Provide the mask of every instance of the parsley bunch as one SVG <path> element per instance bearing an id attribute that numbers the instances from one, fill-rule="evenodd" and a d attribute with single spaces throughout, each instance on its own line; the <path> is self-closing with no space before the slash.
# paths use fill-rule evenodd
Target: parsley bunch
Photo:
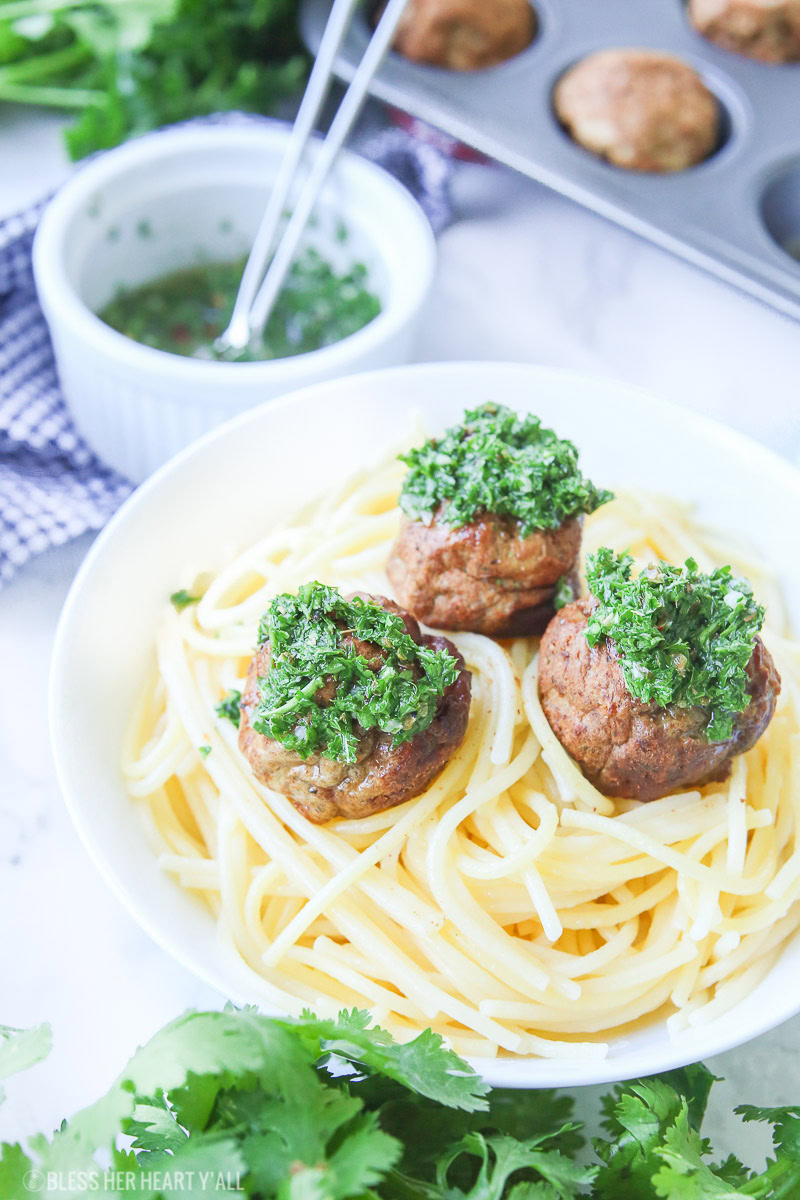
<path id="1" fill-rule="evenodd" d="M 586 636 L 591 647 L 607 636 L 615 646 L 629 694 L 647 703 L 685 707 L 699 706 L 710 711 L 706 735 L 712 743 L 731 737 L 734 715 L 745 710 L 749 704 L 747 668 L 765 611 L 754 599 L 749 581 L 733 575 L 730 566 L 718 568 L 709 575 L 701 573 L 693 558 L 680 567 L 661 562 L 631 579 L 632 558 L 628 553 L 617 557 L 609 548 L 602 548 L 587 558 L 587 578 L 590 591 L 600 602 L 589 619 Z"/>
<path id="2" fill-rule="evenodd" d="M 440 698 L 458 676 L 458 663 L 449 652 L 418 645 L 407 632 L 402 619 L 375 602 L 357 598 L 346 600 L 337 589 L 314 582 L 303 585 L 296 595 L 282 594 L 273 600 L 260 625 L 259 644 L 269 643 L 271 665 L 265 678 L 259 679 L 260 698 L 251 724 L 256 731 L 274 739 L 305 758 L 316 752 L 341 762 L 355 762 L 361 731 L 375 728 L 393 735 L 394 747 L 409 740 L 432 724 Z M 381 661 L 369 660 L 343 638 L 347 634 L 380 650 Z M 332 682 L 336 692 L 326 704 L 315 699 L 319 690 Z"/>
<path id="3" fill-rule="evenodd" d="M 117 144 L 132 135 L 170 123 L 219 111 L 270 112 L 302 88 L 308 64 L 297 29 L 298 0 L 133 0 L 0 0 L 0 100 L 66 109 L 76 114 L 77 120 L 66 132 L 67 147 L 73 159 Z"/>
<path id="4" fill-rule="evenodd" d="M 488 403 L 465 413 L 463 423 L 447 430 L 442 438 L 430 440 L 399 458 L 410 467 L 401 491 L 400 506 L 409 518 L 430 522 L 440 505 L 444 507 L 438 518 L 448 526 L 459 527 L 486 513 L 518 519 L 524 537 L 536 529 L 556 529 L 571 517 L 592 512 L 612 498 L 612 493 L 595 487 L 578 469 L 578 451 L 572 442 L 560 438 L 532 415 L 521 416 L 503 405 Z"/>
<path id="5" fill-rule="evenodd" d="M 572 1120 L 574 1097 L 549 1090 L 491 1090 L 430 1029 L 404 1045 L 370 1024 L 370 1014 L 353 1009 L 330 1021 L 306 1012 L 297 1020 L 270 1019 L 250 1008 L 219 1012 L 189 1012 L 166 1026 L 133 1056 L 107 1094 L 47 1137 L 0 1146 L 0 1196 L 14 1200 L 30 1195 L 30 1180 L 81 1178 L 80 1195 L 140 1196 L 163 1200 L 175 1195 L 237 1194 L 253 1200 L 721 1200 L 787 1200 L 800 1195 L 800 1107 L 758 1108 L 744 1104 L 734 1111 L 746 1121 L 772 1126 L 774 1155 L 760 1171 L 751 1170 L 732 1154 L 718 1162 L 701 1126 L 715 1077 L 701 1064 L 617 1086 L 602 1099 L 592 1162 L 583 1147 L 582 1127 Z M 48 1053 L 50 1031 L 44 1026 L 26 1033 L 0 1027 L 0 1078 L 31 1065 Z"/>

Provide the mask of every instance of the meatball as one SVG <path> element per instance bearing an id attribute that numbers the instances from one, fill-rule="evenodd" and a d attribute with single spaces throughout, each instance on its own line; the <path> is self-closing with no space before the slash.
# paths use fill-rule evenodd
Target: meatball
<path id="1" fill-rule="evenodd" d="M 689 0 L 689 15 L 692 25 L 701 35 L 725 49 L 770 63 L 800 62 L 800 0 Z"/>
<path id="2" fill-rule="evenodd" d="M 420 62 L 462 71 L 468 71 L 491 66 L 515 56 L 528 46 L 535 36 L 537 25 L 536 15 L 528 0 L 411 0 L 399 24 L 394 45 L 396 50 L 407 58 Z"/>
<path id="3" fill-rule="evenodd" d="M 458 677 L 441 698 L 433 722 L 409 741 L 393 747 L 391 735 L 376 729 L 361 732 L 356 763 L 339 762 L 315 753 L 305 759 L 279 742 L 254 730 L 251 723 L 259 698 L 259 678 L 266 676 L 270 665 L 269 645 L 260 646 L 252 660 L 240 706 L 239 746 L 259 782 L 285 795 L 308 820 L 319 825 L 339 816 L 358 818 L 391 808 L 421 793 L 438 775 L 463 740 L 467 725 L 471 693 L 471 676 L 455 646 L 445 637 L 423 636 L 415 619 L 381 596 L 364 596 L 404 619 L 406 629 L 415 642 L 435 650 L 447 649 L 456 659 L 460 668 Z M 384 659 L 379 647 L 344 634 L 343 639 L 377 671 Z M 316 692 L 315 700 L 323 704 L 332 700 L 336 688 L 331 680 Z"/>
<path id="4" fill-rule="evenodd" d="M 611 49 L 591 54 L 565 73 L 555 87 L 554 102 L 557 117 L 577 143 L 615 165 L 637 171 L 677 172 L 704 160 L 715 150 L 719 136 L 719 110 L 715 98 L 691 66 L 672 56 L 647 49 Z"/>
<path id="5" fill-rule="evenodd" d="M 522 537 L 517 520 L 488 514 L 460 527 L 451 528 L 438 519 L 441 507 L 430 524 L 404 518 L 387 566 L 388 577 L 402 606 L 428 625 L 456 630 L 469 630 L 493 636 L 510 637 L 542 632 L 553 613 L 553 596 L 560 577 L 574 574 L 581 543 L 582 519 L 572 517 L 556 530 L 541 529 Z"/>
<path id="6" fill-rule="evenodd" d="M 758 637 L 748 667 L 750 704 L 735 717 L 731 738 L 714 744 L 703 736 L 709 713 L 703 708 L 660 707 L 637 700 L 628 693 L 614 646 L 608 639 L 591 648 L 585 636 L 588 620 L 596 601 L 591 597 L 566 605 L 551 622 L 542 639 L 540 651 L 539 690 L 542 706 L 553 732 L 590 781 L 604 794 L 646 801 L 656 799 L 681 788 L 726 779 L 732 758 L 752 748 L 771 720 L 781 684 L 771 656 Z"/>

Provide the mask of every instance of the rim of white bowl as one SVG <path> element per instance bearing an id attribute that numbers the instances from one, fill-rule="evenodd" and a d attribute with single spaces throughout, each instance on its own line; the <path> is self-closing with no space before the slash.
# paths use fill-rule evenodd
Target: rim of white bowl
<path id="1" fill-rule="evenodd" d="M 65 235 L 78 208 L 89 201 L 97 188 L 132 168 L 168 157 L 181 149 L 196 150 L 206 147 L 211 155 L 216 148 L 280 146 L 288 140 L 290 126 L 279 122 L 170 128 L 145 134 L 106 152 L 84 166 L 61 187 L 43 212 L 33 243 L 33 270 L 37 289 L 47 318 L 64 324 L 74 336 L 135 370 L 188 382 L 213 379 L 230 384 L 235 377 L 257 379 L 299 387 L 310 369 L 342 373 L 352 361 L 359 359 L 392 337 L 423 304 L 432 284 L 437 255 L 435 235 L 424 212 L 410 192 L 383 168 L 346 149 L 337 158 L 337 168 L 383 189 L 405 208 L 419 235 L 419 256 L 409 256 L 407 262 L 418 261 L 416 282 L 402 302 L 395 301 L 390 294 L 380 313 L 361 329 L 328 346 L 291 357 L 253 362 L 223 362 L 185 357 L 146 346 L 111 328 L 84 302 L 67 276 L 63 254 Z M 311 144 L 317 153 L 322 140 L 315 136 Z"/>
<path id="2" fill-rule="evenodd" d="M 85 582 L 118 530 L 172 471 L 180 471 L 186 461 L 232 431 L 262 419 L 264 412 L 291 405 L 311 393 L 343 383 L 338 379 L 309 384 L 234 416 L 191 443 L 160 467 L 128 497 L 97 537 L 77 571 L 62 608 L 54 639 L 48 683 L 48 723 L 56 774 L 67 809 L 81 841 L 98 872 L 120 904 L 157 945 L 194 976 L 234 1003 L 253 1003 L 253 998 L 227 980 L 225 975 L 201 963 L 171 937 L 171 933 L 145 914 L 105 856 L 74 797 L 82 794 L 80 788 L 72 789 L 59 744 L 61 680 L 73 611 L 78 607 Z M 491 1086 L 532 1089 L 602 1085 L 671 1070 L 736 1048 L 773 1029 L 800 1012 L 800 999 L 788 994 L 781 1004 L 739 1033 L 729 1034 L 712 1022 L 704 1027 L 702 1051 L 693 1043 L 673 1043 L 640 1067 L 622 1066 L 613 1057 L 582 1062 L 522 1056 L 503 1058 L 467 1057 L 467 1061 Z M 468 360 L 404 365 L 361 373 L 358 379 L 365 384 L 400 375 L 412 381 L 417 375 L 446 375 L 455 369 L 515 373 L 524 369 L 570 381 L 577 387 L 617 388 L 631 398 L 648 403 L 657 421 L 658 414 L 684 422 L 690 434 L 693 429 L 759 461 L 762 469 L 773 471 L 800 502 L 800 472 L 792 463 L 750 437 L 714 419 L 672 403 L 634 384 L 597 373 L 587 373 L 530 363 Z M 557 1064 L 560 1070 L 558 1080 L 548 1072 L 540 1079 L 530 1064 Z M 281 1015 L 277 1009 L 256 1000 L 259 1010 L 274 1015 Z"/>

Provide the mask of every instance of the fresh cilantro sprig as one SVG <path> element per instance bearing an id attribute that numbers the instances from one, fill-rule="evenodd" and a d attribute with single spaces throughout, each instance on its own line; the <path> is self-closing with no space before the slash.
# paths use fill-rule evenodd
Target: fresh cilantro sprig
<path id="1" fill-rule="evenodd" d="M 392 735 L 394 747 L 406 742 L 428 727 L 436 716 L 439 699 L 458 676 L 458 664 L 451 653 L 417 644 L 407 632 L 403 620 L 376 603 L 358 597 L 347 601 L 337 589 L 314 581 L 302 586 L 296 595 L 286 593 L 274 598 L 261 621 L 258 644 L 269 644 L 270 666 L 266 676 L 259 680 L 259 701 L 252 719 L 253 728 L 306 758 L 316 752 L 336 761 L 355 762 L 362 731 L 376 728 Z M 377 649 L 379 655 L 369 658 L 355 649 L 352 638 Z M 326 688 L 325 701 L 317 700 L 317 693 Z M 331 684 L 335 690 L 329 699 L 326 695 Z"/>
<path id="2" fill-rule="evenodd" d="M 66 109 L 78 118 L 64 131 L 68 149 L 73 159 L 117 144 L 133 134 L 197 116 L 220 111 L 269 112 L 302 87 L 308 62 L 297 29 L 298 0 L 156 0 L 0 0 L 0 100 Z"/>
<path id="3" fill-rule="evenodd" d="M 178 1192 L 190 1172 L 225 1181 L 216 1187 L 263 1199 L 362 1200 L 386 1179 L 402 1155 L 403 1144 L 381 1126 L 380 1105 L 369 1103 L 366 1082 L 382 1078 L 408 1096 L 432 1097 L 467 1114 L 485 1109 L 487 1088 L 467 1065 L 442 1046 L 441 1039 L 429 1031 L 405 1045 L 397 1045 L 382 1029 L 371 1027 L 368 1013 L 342 1013 L 338 1021 L 320 1021 L 310 1013 L 296 1020 L 276 1021 L 250 1009 L 188 1014 L 169 1024 L 134 1055 L 106 1096 L 62 1125 L 52 1138 L 34 1137 L 28 1152 L 19 1145 L 1 1147 L 0 1195 L 16 1198 L 26 1194 L 25 1180 L 33 1172 L 81 1173 L 87 1193 L 102 1189 L 106 1170 L 130 1172 L 125 1190 L 155 1197 Z M 121 1148 L 121 1138 L 133 1139 L 130 1150 Z M 159 1174 L 161 1190 L 152 1191 L 154 1175 Z"/>
<path id="4" fill-rule="evenodd" d="M 531 414 L 523 416 L 500 404 L 488 403 L 466 412 L 462 423 L 448 429 L 440 439 L 431 439 L 399 458 L 410 467 L 400 494 L 400 506 L 409 518 L 429 522 L 435 515 L 444 525 L 459 527 L 486 513 L 517 519 L 524 537 L 535 529 L 556 529 L 570 518 L 592 511 L 613 498 L 610 492 L 595 487 L 578 469 L 578 450 L 572 442 L 560 438 Z"/>
<path id="5" fill-rule="evenodd" d="M 591 647 L 608 637 L 617 651 L 626 687 L 634 698 L 661 706 L 701 707 L 709 711 L 706 737 L 715 743 L 731 736 L 735 714 L 744 711 L 749 704 L 747 666 L 764 619 L 764 608 L 755 601 L 750 583 L 726 566 L 704 575 L 692 558 L 681 567 L 659 562 L 632 579 L 632 557 L 628 554 L 617 555 L 605 547 L 587 558 L 586 572 L 589 589 L 599 602 L 589 619 L 586 636 Z"/>
<path id="6" fill-rule="evenodd" d="M 184 1189 L 191 1173 L 200 1190 L 233 1191 L 251 1200 L 748 1200 L 794 1200 L 800 1193 L 800 1106 L 761 1108 L 743 1105 L 734 1111 L 746 1121 L 772 1126 L 774 1155 L 762 1170 L 752 1170 L 732 1154 L 720 1161 L 701 1129 L 714 1076 L 700 1064 L 615 1086 L 601 1101 L 600 1133 L 592 1139 L 594 1161 L 583 1149 L 582 1127 L 572 1119 L 574 1097 L 545 1090 L 492 1090 L 430 1030 L 400 1045 L 361 1011 L 342 1012 L 335 1020 L 304 1013 L 299 1019 L 271 1019 L 250 1008 L 221 1012 L 190 1012 L 169 1024 L 135 1054 L 106 1095 L 62 1125 L 53 1136 L 0 1147 L 0 1196 L 18 1200 L 29 1193 L 30 1179 L 80 1177 L 81 1195 L 104 1191 L 109 1172 L 124 1173 L 125 1191 L 161 1200 Z M 45 1027 L 26 1034 L 10 1030 L 11 1064 L 0 1054 L 0 1075 L 33 1063 L 48 1049 Z"/>

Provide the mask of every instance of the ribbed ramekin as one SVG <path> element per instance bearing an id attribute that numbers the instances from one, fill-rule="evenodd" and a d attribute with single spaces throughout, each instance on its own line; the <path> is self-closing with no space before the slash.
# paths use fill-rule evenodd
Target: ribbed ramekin
<path id="1" fill-rule="evenodd" d="M 297 357 L 258 363 L 228 363 L 185 358 L 140 345 L 107 326 L 95 314 L 122 287 L 129 287 L 198 261 L 230 260 L 247 251 L 285 147 L 289 129 L 277 124 L 187 126 L 147 135 L 103 155 L 80 170 L 57 194 L 44 214 L 34 241 L 33 260 L 37 290 L 50 329 L 63 393 L 80 432 L 106 462 L 137 483 L 191 440 L 242 410 L 309 383 L 408 361 L 433 276 L 436 250 L 430 226 L 411 195 L 383 170 L 352 154 L 343 152 L 321 197 L 318 215 L 308 239 L 337 263 L 365 261 L 383 310 L 368 326 L 340 342 Z M 341 221 L 349 234 L 341 241 Z"/>

